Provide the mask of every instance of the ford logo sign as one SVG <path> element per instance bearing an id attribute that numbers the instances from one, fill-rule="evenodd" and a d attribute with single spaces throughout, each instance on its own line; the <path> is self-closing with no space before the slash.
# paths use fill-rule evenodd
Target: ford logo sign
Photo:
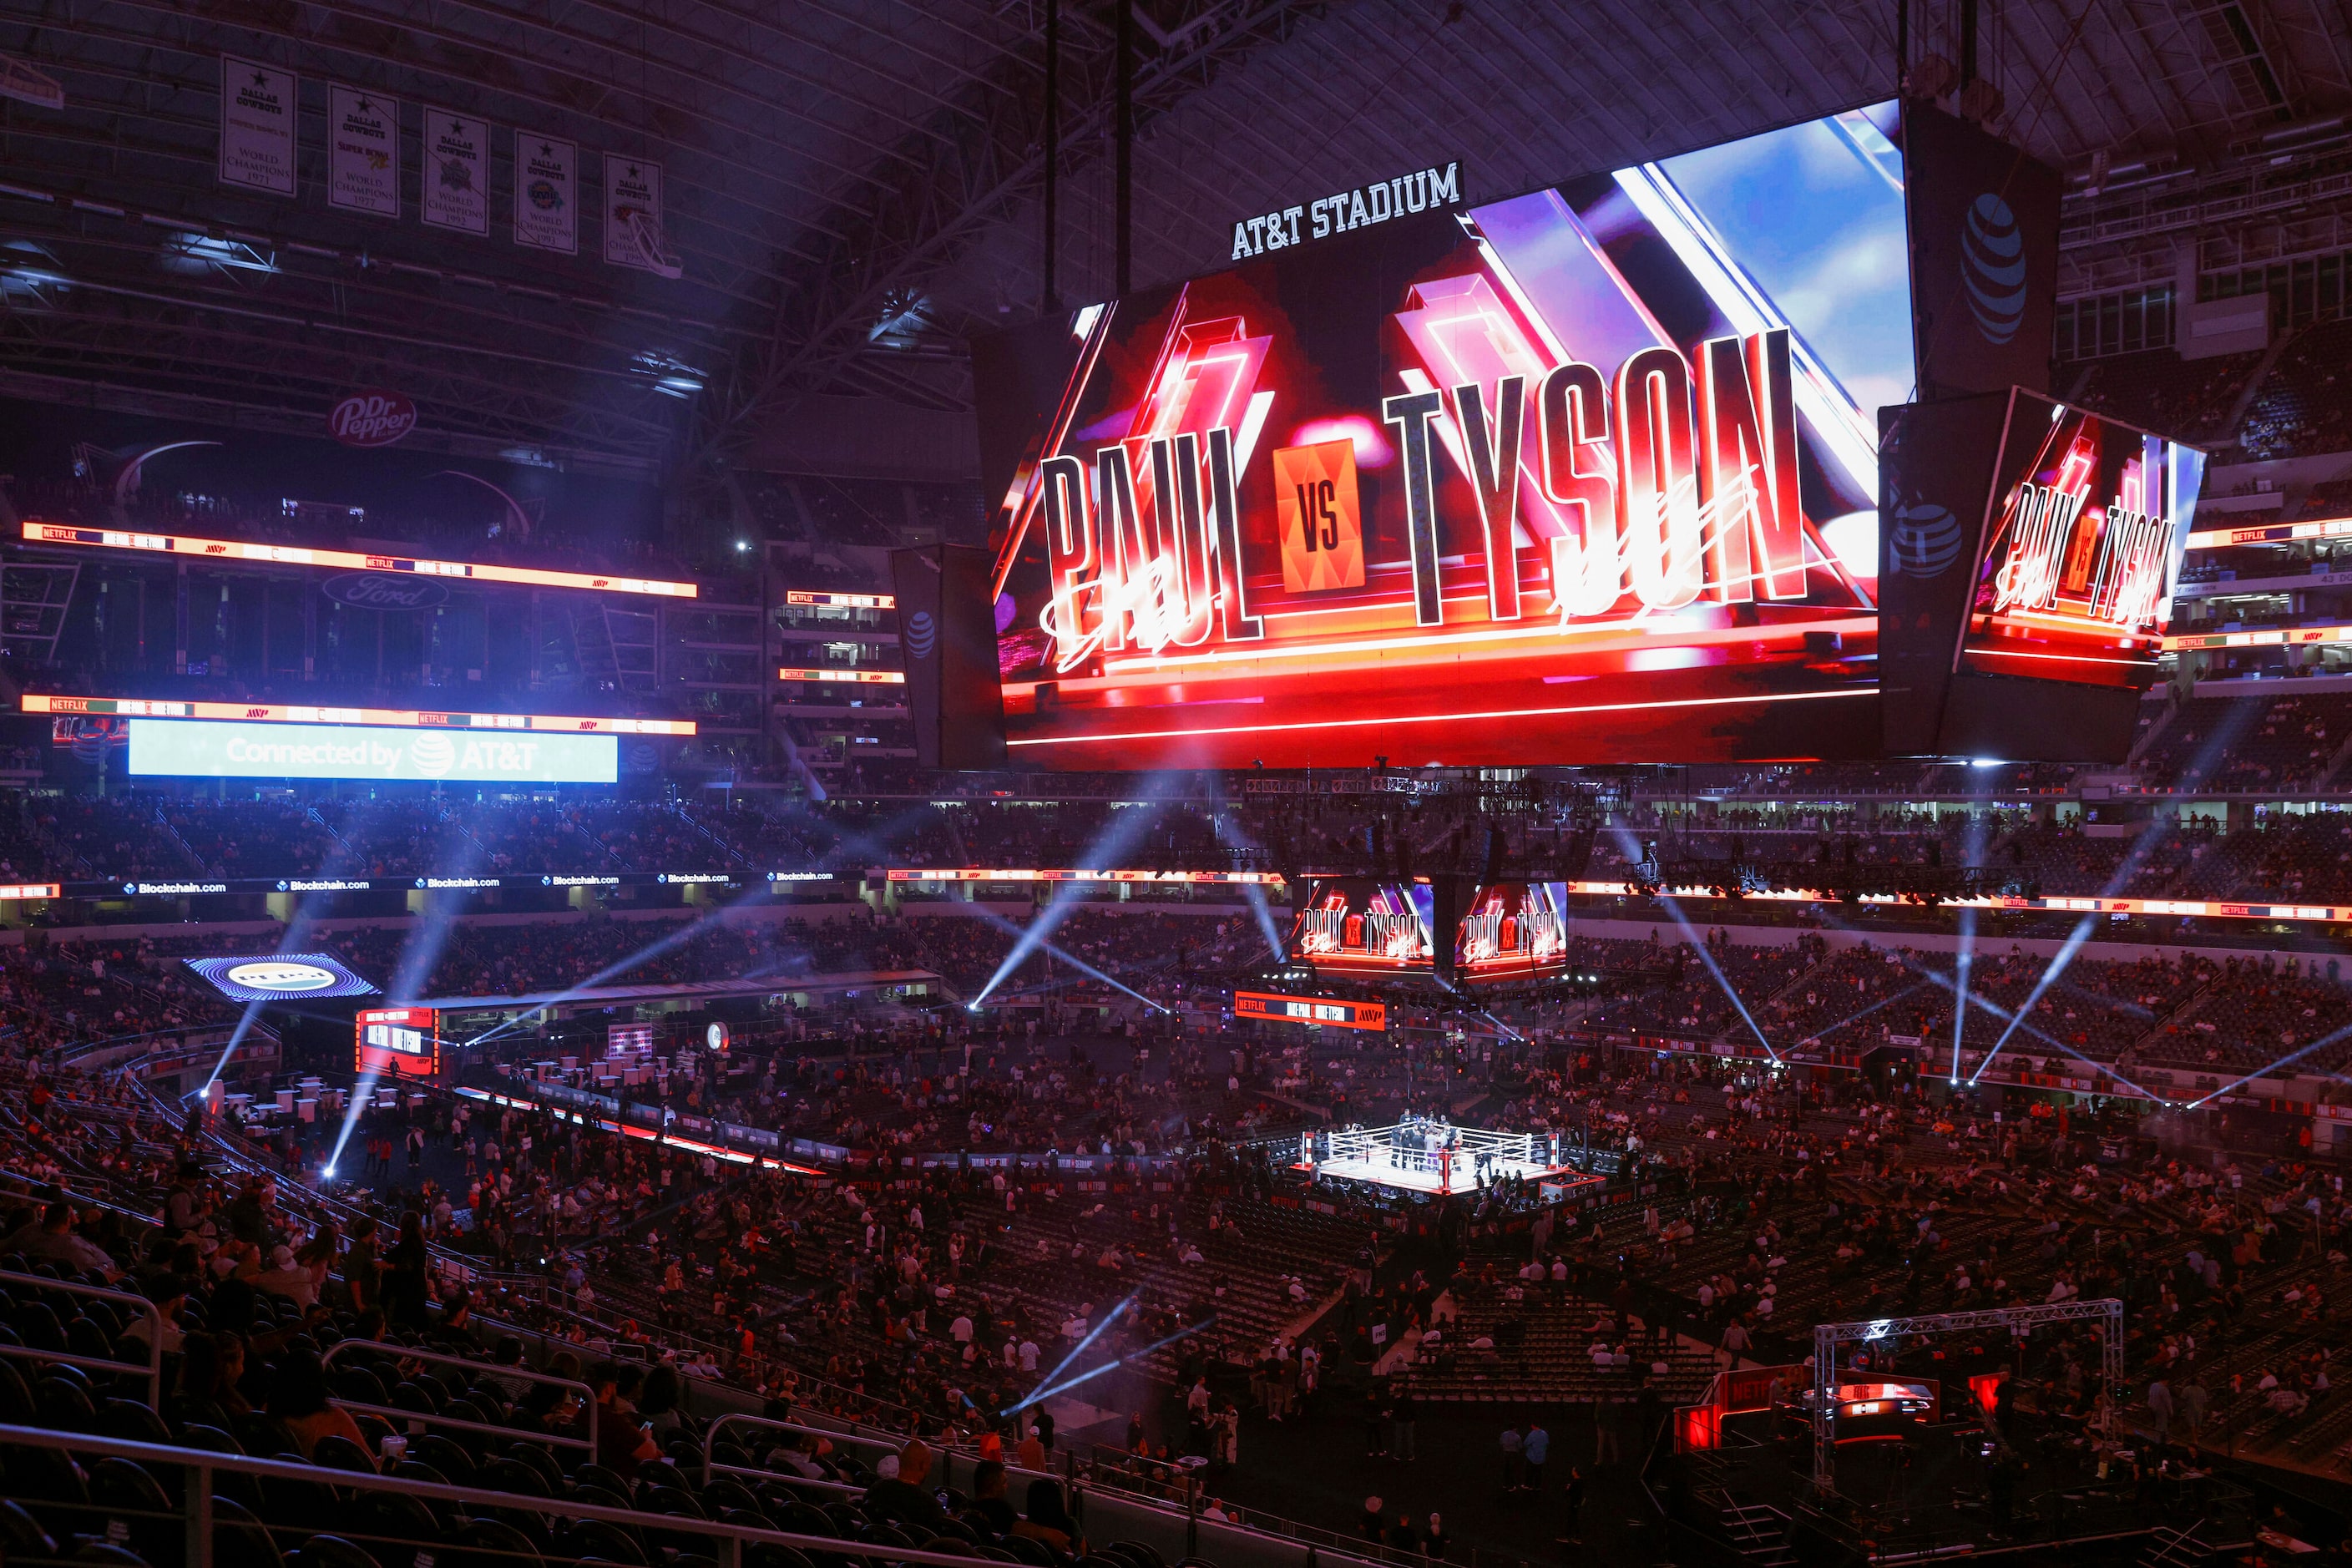
<path id="1" fill-rule="evenodd" d="M 334 405 L 327 417 L 331 436 L 341 444 L 357 447 L 383 447 L 399 441 L 416 426 L 418 416 L 414 402 L 404 395 L 384 391 L 365 391 L 352 395 Z"/>
<path id="2" fill-rule="evenodd" d="M 321 591 L 334 602 L 354 608 L 380 610 L 420 610 L 439 606 L 447 600 L 447 587 L 428 578 L 361 572 L 342 574 L 328 578 L 321 584 Z"/>

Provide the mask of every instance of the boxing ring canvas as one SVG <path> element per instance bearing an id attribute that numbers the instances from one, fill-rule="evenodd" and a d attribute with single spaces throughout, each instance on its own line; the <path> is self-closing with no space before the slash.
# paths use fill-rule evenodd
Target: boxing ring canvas
<path id="1" fill-rule="evenodd" d="M 1528 1182 L 1575 1184 L 1601 1180 L 1580 1172 L 1564 1158 L 1569 1152 L 1559 1133 L 1505 1132 L 1416 1119 L 1380 1128 L 1352 1128 L 1301 1134 L 1297 1168 L 1318 1175 L 1432 1194 L 1470 1192 L 1507 1175 Z"/>

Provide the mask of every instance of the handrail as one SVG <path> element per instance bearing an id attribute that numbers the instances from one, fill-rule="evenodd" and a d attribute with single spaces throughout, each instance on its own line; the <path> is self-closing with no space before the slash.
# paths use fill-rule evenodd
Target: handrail
<path id="1" fill-rule="evenodd" d="M 792 1471 L 780 1471 L 722 1463 L 706 1464 L 704 1480 L 707 1485 L 712 1474 L 747 1477 L 790 1486 L 809 1488 L 845 1498 L 862 1498 L 867 1489 L 850 1482 L 835 1481 L 805 1477 Z"/>
<path id="2" fill-rule="evenodd" d="M 436 1413 L 337 1398 L 332 1402 L 343 1410 L 376 1415 L 389 1423 L 399 1422 L 413 1426 L 438 1426 L 510 1439 L 593 1451 L 592 1439 L 499 1426 Z"/>
<path id="3" fill-rule="evenodd" d="M 714 1462 L 713 1454 L 719 1432 L 730 1424 L 768 1429 L 815 1435 L 828 1438 L 836 1436 L 847 1436 L 851 1435 L 827 1433 L 799 1424 L 738 1412 L 722 1414 L 712 1421 L 706 1432 L 703 1447 L 703 1481 L 707 1484 L 710 1479 Z"/>
<path id="4" fill-rule="evenodd" d="M 707 1431 L 703 1447 L 704 1479 L 708 1480 L 714 1463 L 712 1457 L 719 1431 L 730 1424 L 813 1436 L 828 1440 L 839 1439 L 894 1450 L 902 1446 L 903 1438 L 891 1435 L 835 1431 L 795 1422 L 731 1411 L 714 1418 Z M 959 1451 L 942 1436 L 939 1439 L 916 1438 L 947 1457 Z"/>
<path id="5" fill-rule="evenodd" d="M 195 1472 L 184 1489 L 183 1515 L 187 1526 L 186 1568 L 210 1568 L 214 1562 L 211 1475 L 224 1472 L 366 1491 L 394 1491 L 425 1499 L 535 1512 L 555 1519 L 596 1520 L 639 1530 L 656 1519 L 662 1531 L 712 1538 L 720 1563 L 738 1562 L 742 1547 L 763 1544 L 787 1546 L 806 1553 L 829 1553 L 950 1568 L 971 1568 L 971 1557 L 906 1547 L 791 1533 L 698 1519 L 690 1515 L 655 1515 L 586 1502 L 575 1497 L 549 1498 L 326 1467 L 0 1424 L 0 1444 L 125 1458 L 145 1465 L 169 1465 Z"/>
<path id="6" fill-rule="evenodd" d="M 19 1283 L 45 1290 L 53 1289 L 96 1299 L 132 1304 L 147 1316 L 150 1324 L 148 1376 L 151 1406 L 160 1409 L 163 1319 L 154 1304 L 139 1295 L 15 1271 L 0 1270 L 0 1281 Z M 22 1345 L 0 1344 L 0 1355 L 120 1372 L 134 1371 L 136 1363 L 49 1352 Z"/>
<path id="7" fill-rule="evenodd" d="M 511 1377 L 577 1391 L 583 1416 L 588 1416 L 597 1404 L 594 1391 L 585 1383 L 518 1367 L 509 1367 L 372 1341 L 343 1340 L 330 1347 L 320 1356 L 322 1368 L 344 1349 L 377 1352 L 397 1360 L 411 1360 L 458 1366 L 492 1378 Z M 553 1433 L 526 1432 L 430 1412 L 422 1412 L 337 1398 L 336 1403 L 346 1409 L 376 1415 L 393 1422 L 433 1425 L 593 1451 L 593 1440 Z"/>
<path id="8" fill-rule="evenodd" d="M 583 1382 L 522 1367 L 506 1365 L 380 1342 L 344 1339 L 329 1347 L 320 1356 L 321 1366 L 331 1363 L 340 1352 L 348 1350 L 374 1352 L 396 1359 L 459 1366 L 473 1373 L 498 1378 L 509 1377 L 575 1390 L 582 1395 L 583 1407 L 595 1404 L 594 1391 Z"/>

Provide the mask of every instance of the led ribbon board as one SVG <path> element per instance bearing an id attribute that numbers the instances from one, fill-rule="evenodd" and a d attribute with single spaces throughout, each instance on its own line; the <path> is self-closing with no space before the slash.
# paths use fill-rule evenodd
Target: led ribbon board
<path id="1" fill-rule="evenodd" d="M 887 880 L 894 883 L 1035 882 L 1118 883 L 1213 885 L 1278 885 L 1284 880 L 1278 873 L 1074 868 L 893 868 L 887 869 Z"/>
<path id="2" fill-rule="evenodd" d="M 788 606 L 884 609 L 895 608 L 896 601 L 894 595 L 880 594 L 804 590 L 786 590 L 785 602 Z"/>
<path id="3" fill-rule="evenodd" d="M 2352 923 L 2352 905 L 2341 905 L 2048 895 L 2036 898 L 1982 896 L 1940 900 L 1940 908 L 2039 911 L 2283 922 Z M 1835 903 L 1842 900 L 1835 894 L 1816 889 L 1776 889 L 1745 891 L 1732 897 L 1702 884 L 1661 887 L 1653 896 L 1668 896 L 1681 901 Z M 1622 881 L 1579 880 L 1561 884 L 1566 892 L 1587 896 L 1614 897 L 1641 896 Z M 1897 894 L 1866 893 L 1854 901 L 1868 905 L 1896 906 L 1907 901 Z"/>
<path id="4" fill-rule="evenodd" d="M 337 550 L 215 540 L 187 536 L 25 521 L 21 535 L 26 543 L 93 547 L 249 563 L 330 567 L 505 584 L 682 598 L 698 597 L 698 586 L 692 583 L 394 556 Z"/>
<path id="5" fill-rule="evenodd" d="M 600 718 L 525 714 L 486 714 L 439 711 L 26 694 L 21 700 L 26 713 L 95 715 L 268 723 L 354 725 L 556 732 L 690 736 L 697 732 L 695 721 L 660 719 Z"/>
<path id="6" fill-rule="evenodd" d="M 554 784 L 614 784 L 617 779 L 617 739 L 611 735 L 449 731 L 391 727 L 193 722 L 136 718 L 130 720 L 129 772 L 132 776 L 295 778 L 381 782 Z"/>
<path id="7" fill-rule="evenodd" d="M 2195 531 L 2188 535 L 2186 547 L 2190 550 L 2207 550 L 2250 544 L 2292 542 L 2352 537 L 2352 518 L 2336 518 L 2285 523 L 2259 524 Z"/>
<path id="8" fill-rule="evenodd" d="M 1904 400 L 1915 380 L 1903 159 L 1889 104 L 1449 213 L 1420 179 L 1400 184 L 1405 213 L 1312 246 L 1262 245 L 1234 268 L 974 343 L 985 475 L 1002 501 L 992 532 L 1006 745 L 1036 766 L 1123 769 L 1364 764 L 1381 752 L 1418 764 L 1706 761 L 1876 752 L 1877 405 Z"/>
<path id="9" fill-rule="evenodd" d="M 320 952 L 283 954 L 182 960 L 187 969 L 229 1001 L 248 1004 L 375 995 L 379 989 L 348 969 L 331 954 Z"/>
<path id="10" fill-rule="evenodd" d="M 2166 651 L 2189 651 L 2280 646 L 2301 646 L 2352 643 L 2352 626 L 2308 626 L 2229 632 L 2194 633 L 2164 636 L 2160 647 Z"/>
<path id="11" fill-rule="evenodd" d="M 782 681 L 803 681 L 833 683 L 904 685 L 907 678 L 903 671 L 799 667 L 788 667 L 778 668 L 776 679 Z"/>
<path id="12" fill-rule="evenodd" d="M 1316 1025 L 1375 1031 L 1385 1029 L 1385 1006 L 1382 1003 L 1336 1000 L 1318 997 L 1301 997 L 1273 994 L 1238 991 L 1234 994 L 1233 1010 L 1235 1017 Z"/>

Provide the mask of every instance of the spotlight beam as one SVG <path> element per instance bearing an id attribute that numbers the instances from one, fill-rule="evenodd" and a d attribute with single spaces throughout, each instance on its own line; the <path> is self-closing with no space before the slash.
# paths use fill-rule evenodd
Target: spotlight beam
<path id="1" fill-rule="evenodd" d="M 1007 1410 L 1006 1414 L 1013 1414 L 1093 1379 L 1133 1363 L 1142 1357 L 1206 1329 L 1217 1320 L 1213 1316 L 1201 1323 L 1189 1326 L 1151 1344 L 1144 1346 L 1119 1358 L 1049 1387 L 1043 1388 Z"/>
<path id="2" fill-rule="evenodd" d="M 318 895 L 298 896 L 293 915 L 281 936 L 277 952 L 282 955 L 306 947 L 315 915 Z M 226 1047 L 197 1093 L 201 1098 L 218 1079 L 264 1010 L 263 1002 L 248 1003 L 233 1031 Z M 323 879 L 341 878 L 355 855 L 348 840 L 335 835 L 335 847 L 321 863 L 320 876 Z"/>
<path id="3" fill-rule="evenodd" d="M 1035 950 L 1041 950 L 1057 958 L 1086 974 L 1118 989 L 1162 1013 L 1171 1010 L 1061 948 L 1041 939 L 1034 945 Z M 1018 936 L 1025 934 L 1024 928 L 990 911 L 982 910 L 982 918 L 1002 929 Z M 990 994 L 984 990 L 971 1005 L 975 1007 Z M 1033 994 L 1040 987 L 1032 987 L 1014 994 Z"/>
<path id="4" fill-rule="evenodd" d="M 465 900 L 463 895 L 427 893 L 425 910 L 404 942 L 392 978 L 388 1001 L 394 1006 L 408 1006 L 425 988 L 441 958 Z M 359 1074 L 335 1143 L 322 1167 L 322 1177 L 332 1174 L 358 1122 L 371 1104 L 381 1073 L 373 1066 Z M 471 849 L 463 853 L 451 873 L 460 878 L 469 874 L 478 867 L 484 847 L 467 833 L 463 840 Z"/>
<path id="5" fill-rule="evenodd" d="M 1863 1008 L 1832 1025 L 1813 1032 L 1811 1037 L 1823 1040 L 1832 1033 L 1857 1022 L 1872 1014 L 1916 993 L 1925 987 L 1926 983 L 1922 981 L 1914 984 Z"/>
<path id="6" fill-rule="evenodd" d="M 2021 1013 L 2012 1014 L 1983 995 L 1968 996 L 1967 1002 L 1983 1009 L 1996 1018 L 2006 1021 L 2009 1028 L 2000 1038 L 2007 1040 L 2010 1032 L 2021 1029 L 2047 1046 L 2111 1077 L 2150 1100 L 2159 1099 L 2116 1071 L 2112 1063 L 2101 1063 L 2053 1037 L 2025 1020 Z M 1924 976 L 1928 981 L 1958 995 L 1958 989 L 1949 976 L 1906 963 L 1905 966 Z M 1990 1053 L 1985 1063 L 1980 1065 L 1968 1081 L 1972 1086 L 1991 1059 Z"/>
<path id="7" fill-rule="evenodd" d="M 2088 938 L 2095 921 L 2087 915 L 2074 929 L 2004 1031 L 1969 1079 L 1972 1086 L 1999 1054 L 2021 1022 L 2065 970 Z M 2159 836 L 2166 819 L 2152 816 L 2119 862 L 2098 895 L 2103 900 L 2116 896 L 2133 872 L 2137 857 Z M 2231 743 L 2251 720 L 2242 718 L 2233 727 L 2226 718 L 2201 748 L 2192 767 L 2200 776 L 2222 746 Z"/>
<path id="8" fill-rule="evenodd" d="M 1244 893 L 1275 962 L 1282 963 L 1286 957 L 1284 942 L 1273 917 L 1263 887 L 1255 881 L 1243 884 Z M 1243 847 L 1263 854 L 1264 846 L 1244 829 L 1237 814 L 1230 814 L 1223 809 L 1224 803 L 1218 797 L 1213 774 L 1211 803 L 1213 814 L 1213 821 L 1222 831 L 1228 830 Z"/>
<path id="9" fill-rule="evenodd" d="M 1103 1333 L 1118 1321 L 1119 1317 L 1139 1299 L 1141 1292 L 1139 1289 L 1122 1300 L 1109 1312 L 1040 1381 L 1039 1389 L 1044 1390 Z M 1041 1393 L 1033 1395 L 1024 1405 L 1029 1404 L 1045 1395 Z M 1017 1405 L 1014 1409 L 1024 1407 Z"/>
<path id="10" fill-rule="evenodd" d="M 1974 907 L 1963 907 L 1959 913 L 1959 943 L 1955 969 L 1961 1004 L 1955 1009 L 1954 1042 L 1949 1081 L 1958 1084 L 1967 1016 L 1968 985 L 1972 964 L 1978 917 Z M 1982 858 L 1984 827 L 1982 817 L 1971 809 L 1966 826 L 1961 858 L 1964 867 L 1976 867 Z"/>
<path id="11" fill-rule="evenodd" d="M 2208 1093 L 2185 1108 L 2190 1110 L 2198 1109 L 2220 1096 L 2292 1064 L 2313 1053 L 2352 1036 L 2352 1025 L 2347 1025 L 2300 1048 Z"/>
<path id="12" fill-rule="evenodd" d="M 1776 1066 L 1785 1065 L 1779 1052 L 1774 1048 L 1680 909 L 1677 899 L 1661 890 L 1656 896 L 1675 922 L 1685 940 L 1695 949 L 1706 968 Z M 1628 831 L 1619 828 L 1620 851 L 1630 864 L 1638 864 L 1642 858 L 1639 847 Z"/>
<path id="13" fill-rule="evenodd" d="M 773 896 L 771 888 L 756 887 L 745 894 L 671 931 L 510 1019 L 465 1041 L 460 1049 L 480 1045 L 521 1028 L 526 1021 L 574 999 L 590 989 L 625 973 L 697 937 L 732 910 L 763 902 Z"/>
<path id="14" fill-rule="evenodd" d="M 1075 907 L 1075 902 L 1060 887 L 1025 929 L 1014 946 L 970 1005 L 976 1009 L 1038 948 Z M 1139 837 L 1159 817 L 1157 808 L 1126 813 L 1115 812 L 1105 830 L 1080 857 L 1080 863 L 1090 867 L 1114 863 L 1126 855 Z"/>
<path id="15" fill-rule="evenodd" d="M 2088 938 L 2095 923 L 2091 917 L 2086 916 L 2076 924 L 2010 1022 L 1969 1080 L 1973 1085 L 2005 1046 L 2011 1036 L 2072 961 Z"/>

